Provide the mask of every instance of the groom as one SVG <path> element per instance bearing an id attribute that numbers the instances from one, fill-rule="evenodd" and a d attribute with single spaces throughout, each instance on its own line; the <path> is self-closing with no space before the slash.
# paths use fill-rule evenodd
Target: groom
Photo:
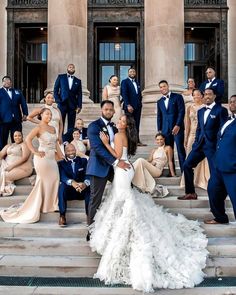
<path id="1" fill-rule="evenodd" d="M 112 143 L 114 139 L 114 136 L 117 131 L 116 129 L 110 121 L 114 114 L 114 106 L 113 102 L 108 100 L 101 101 L 101 111 L 102 113 L 101 118 L 91 123 L 88 127 L 88 132 L 87 132 L 91 147 L 89 160 L 88 161 L 87 170 L 86 174 L 90 176 L 90 188 L 91 192 L 89 205 L 88 216 L 88 221 L 89 225 L 93 223 L 96 212 L 101 203 L 102 198 L 107 181 L 112 181 L 114 175 L 113 166 L 117 166 L 123 169 L 127 169 L 130 168 L 130 165 L 123 161 L 119 160 L 112 156 L 103 144 L 100 138 L 100 132 L 105 132 L 109 137 L 110 143 Z M 89 240 L 89 233 L 86 239 Z"/>

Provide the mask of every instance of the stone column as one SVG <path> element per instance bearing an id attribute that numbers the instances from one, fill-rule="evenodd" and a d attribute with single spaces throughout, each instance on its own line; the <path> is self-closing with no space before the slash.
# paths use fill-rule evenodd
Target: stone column
<path id="1" fill-rule="evenodd" d="M 183 90 L 184 80 L 184 0 L 145 0 L 144 11 L 145 18 L 144 22 L 145 40 L 145 88 L 143 92 L 143 111 L 141 125 L 141 133 L 145 134 L 149 130 L 151 125 L 152 132 L 156 132 L 156 107 L 154 104 L 160 96 L 158 82 L 163 79 L 168 80 L 171 91 L 180 92 Z"/>
<path id="2" fill-rule="evenodd" d="M 83 103 L 89 101 L 89 92 L 87 89 L 87 0 L 50 0 L 48 3 L 48 81 L 47 79 L 48 89 L 52 89 L 56 78 L 59 73 L 65 73 L 69 63 L 73 63 L 76 67 L 76 71 L 75 75 L 82 80 L 83 94 Z"/>
<path id="3" fill-rule="evenodd" d="M 228 15 L 228 88 L 229 86 L 228 93 L 229 97 L 234 94 L 236 94 L 236 36 L 235 32 L 236 20 L 236 1 L 234 0 L 228 0 L 228 8 L 229 6 Z"/>
<path id="4" fill-rule="evenodd" d="M 1 39 L 0 46 L 0 66 L 1 64 L 0 71 L 0 78 L 2 79 L 3 76 L 7 74 L 7 13 L 6 9 L 7 5 L 7 0 L 4 0 L 0 1 L 0 41 Z"/>

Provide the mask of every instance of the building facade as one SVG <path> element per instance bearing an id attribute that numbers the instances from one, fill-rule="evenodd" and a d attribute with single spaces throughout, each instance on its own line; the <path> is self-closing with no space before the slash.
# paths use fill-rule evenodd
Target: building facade
<path id="1" fill-rule="evenodd" d="M 236 93 L 236 38 L 233 30 L 236 24 L 236 1 L 230 0 L 96 0 L 1 0 L 0 7 L 0 36 L 1 40 L 0 49 L 1 76 L 8 74 L 13 78 L 15 87 L 22 89 L 29 103 L 39 102 L 44 95 L 44 89 L 51 89 L 58 73 L 65 72 L 67 64 L 72 62 L 76 65 L 77 75 L 82 78 L 85 101 L 89 98 L 95 102 L 100 102 L 102 88 L 108 81 L 109 75 L 116 74 L 121 79 L 127 76 L 127 71 L 130 66 L 135 67 L 142 87 L 145 102 L 156 102 L 158 91 L 157 83 L 161 79 L 167 79 L 175 91 L 181 91 L 186 85 L 187 77 L 194 77 L 198 86 L 204 79 L 206 66 L 213 66 L 216 70 L 217 76 L 224 80 L 226 85 L 225 101 L 227 96 Z"/>

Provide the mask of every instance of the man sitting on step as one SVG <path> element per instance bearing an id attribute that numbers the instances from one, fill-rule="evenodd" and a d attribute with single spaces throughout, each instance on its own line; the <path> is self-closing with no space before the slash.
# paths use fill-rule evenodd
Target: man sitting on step
<path id="1" fill-rule="evenodd" d="M 83 158 L 77 157 L 75 147 L 71 144 L 65 145 L 65 155 L 66 159 L 63 160 L 58 163 L 59 167 L 60 177 L 60 182 L 58 195 L 59 201 L 59 209 L 60 213 L 59 224 L 62 228 L 67 225 L 66 218 L 67 200 L 78 200 L 85 199 L 85 207 L 86 215 L 88 215 L 88 207 L 90 195 L 90 181 L 88 176 L 86 176 L 87 159 Z"/>

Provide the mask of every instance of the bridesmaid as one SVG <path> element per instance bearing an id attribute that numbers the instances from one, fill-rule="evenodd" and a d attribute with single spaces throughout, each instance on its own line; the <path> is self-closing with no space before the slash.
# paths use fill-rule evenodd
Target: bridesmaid
<path id="1" fill-rule="evenodd" d="M 182 93 L 184 100 L 186 106 L 188 106 L 193 102 L 193 98 L 192 93 L 195 88 L 196 84 L 195 85 L 195 80 L 193 78 L 189 78 L 187 82 L 187 89 Z"/>
<path id="2" fill-rule="evenodd" d="M 169 168 L 171 176 L 174 177 L 175 175 L 173 161 L 173 149 L 169 146 L 165 146 L 165 138 L 163 134 L 157 133 L 155 137 L 156 143 L 158 147 L 152 150 L 148 160 L 141 158 L 137 159 L 133 164 L 135 172 L 134 177 L 132 183 L 137 187 L 143 192 L 155 193 L 155 189 L 156 183 L 154 178 L 160 177 L 166 164 L 168 163 Z"/>
<path id="3" fill-rule="evenodd" d="M 122 114 L 122 111 L 120 97 L 120 86 L 118 85 L 119 81 L 117 76 L 116 75 L 112 75 L 109 79 L 109 84 L 104 87 L 102 95 L 102 100 L 109 100 L 113 101 L 114 105 L 115 113 L 112 119 L 113 122 L 116 123 L 118 122 Z"/>
<path id="4" fill-rule="evenodd" d="M 192 148 L 195 138 L 198 120 L 197 122 L 197 113 L 200 108 L 204 107 L 203 100 L 203 93 L 198 89 L 194 89 L 192 93 L 193 97 L 193 104 L 190 105 L 187 109 L 185 121 L 185 139 L 184 143 L 186 151 L 186 156 L 189 154 Z M 204 188 L 206 191 L 208 182 L 210 175 L 207 159 L 204 159 L 203 161 L 198 164 L 194 171 L 194 183 L 196 187 Z M 184 177 L 182 174 L 181 182 L 180 186 L 184 188 Z"/>
<path id="5" fill-rule="evenodd" d="M 73 141 L 72 139 L 71 144 L 75 147 L 76 151 L 76 156 L 77 156 L 88 159 L 89 158 L 86 154 L 86 147 L 84 143 L 83 144 L 83 140 L 80 139 L 81 133 L 80 135 L 80 130 L 76 129 L 75 128 L 72 135 L 73 137 Z"/>
<path id="6" fill-rule="evenodd" d="M 27 120 L 28 120 L 34 123 L 39 124 L 40 120 L 37 119 L 37 118 L 40 113 L 42 109 L 43 108 L 49 108 L 52 114 L 52 118 L 49 125 L 54 127 L 56 130 L 56 131 L 58 138 L 60 144 L 62 144 L 62 140 L 63 124 L 60 110 L 54 105 L 55 101 L 53 96 L 52 93 L 48 93 L 44 99 L 45 103 L 43 106 L 35 109 L 27 116 Z"/>
<path id="7" fill-rule="evenodd" d="M 1 211 L 0 214 L 3 220 L 10 223 L 33 223 L 39 221 L 40 217 L 40 212 L 46 213 L 58 210 L 58 199 L 59 173 L 57 163 L 55 159 L 55 154 L 57 153 L 59 158 L 63 158 L 57 139 L 55 128 L 49 125 L 52 117 L 51 110 L 44 108 L 40 111 L 41 121 L 28 135 L 26 139 L 26 143 L 28 147 L 34 155 L 34 165 L 37 176 L 34 188 L 23 204 L 18 205 L 14 205 L 8 209 Z M 34 138 L 38 138 L 39 144 L 38 150 L 35 149 L 32 143 Z"/>
<path id="8" fill-rule="evenodd" d="M 14 182 L 15 181 L 23 178 L 28 177 L 32 174 L 33 168 L 31 159 L 31 155 L 30 151 L 27 146 L 23 140 L 23 136 L 21 131 L 15 131 L 13 135 L 14 143 L 6 145 L 0 152 L 0 159 L 2 160 L 1 164 L 0 173 L 0 196 L 11 196 L 14 192 L 15 187 Z"/>

